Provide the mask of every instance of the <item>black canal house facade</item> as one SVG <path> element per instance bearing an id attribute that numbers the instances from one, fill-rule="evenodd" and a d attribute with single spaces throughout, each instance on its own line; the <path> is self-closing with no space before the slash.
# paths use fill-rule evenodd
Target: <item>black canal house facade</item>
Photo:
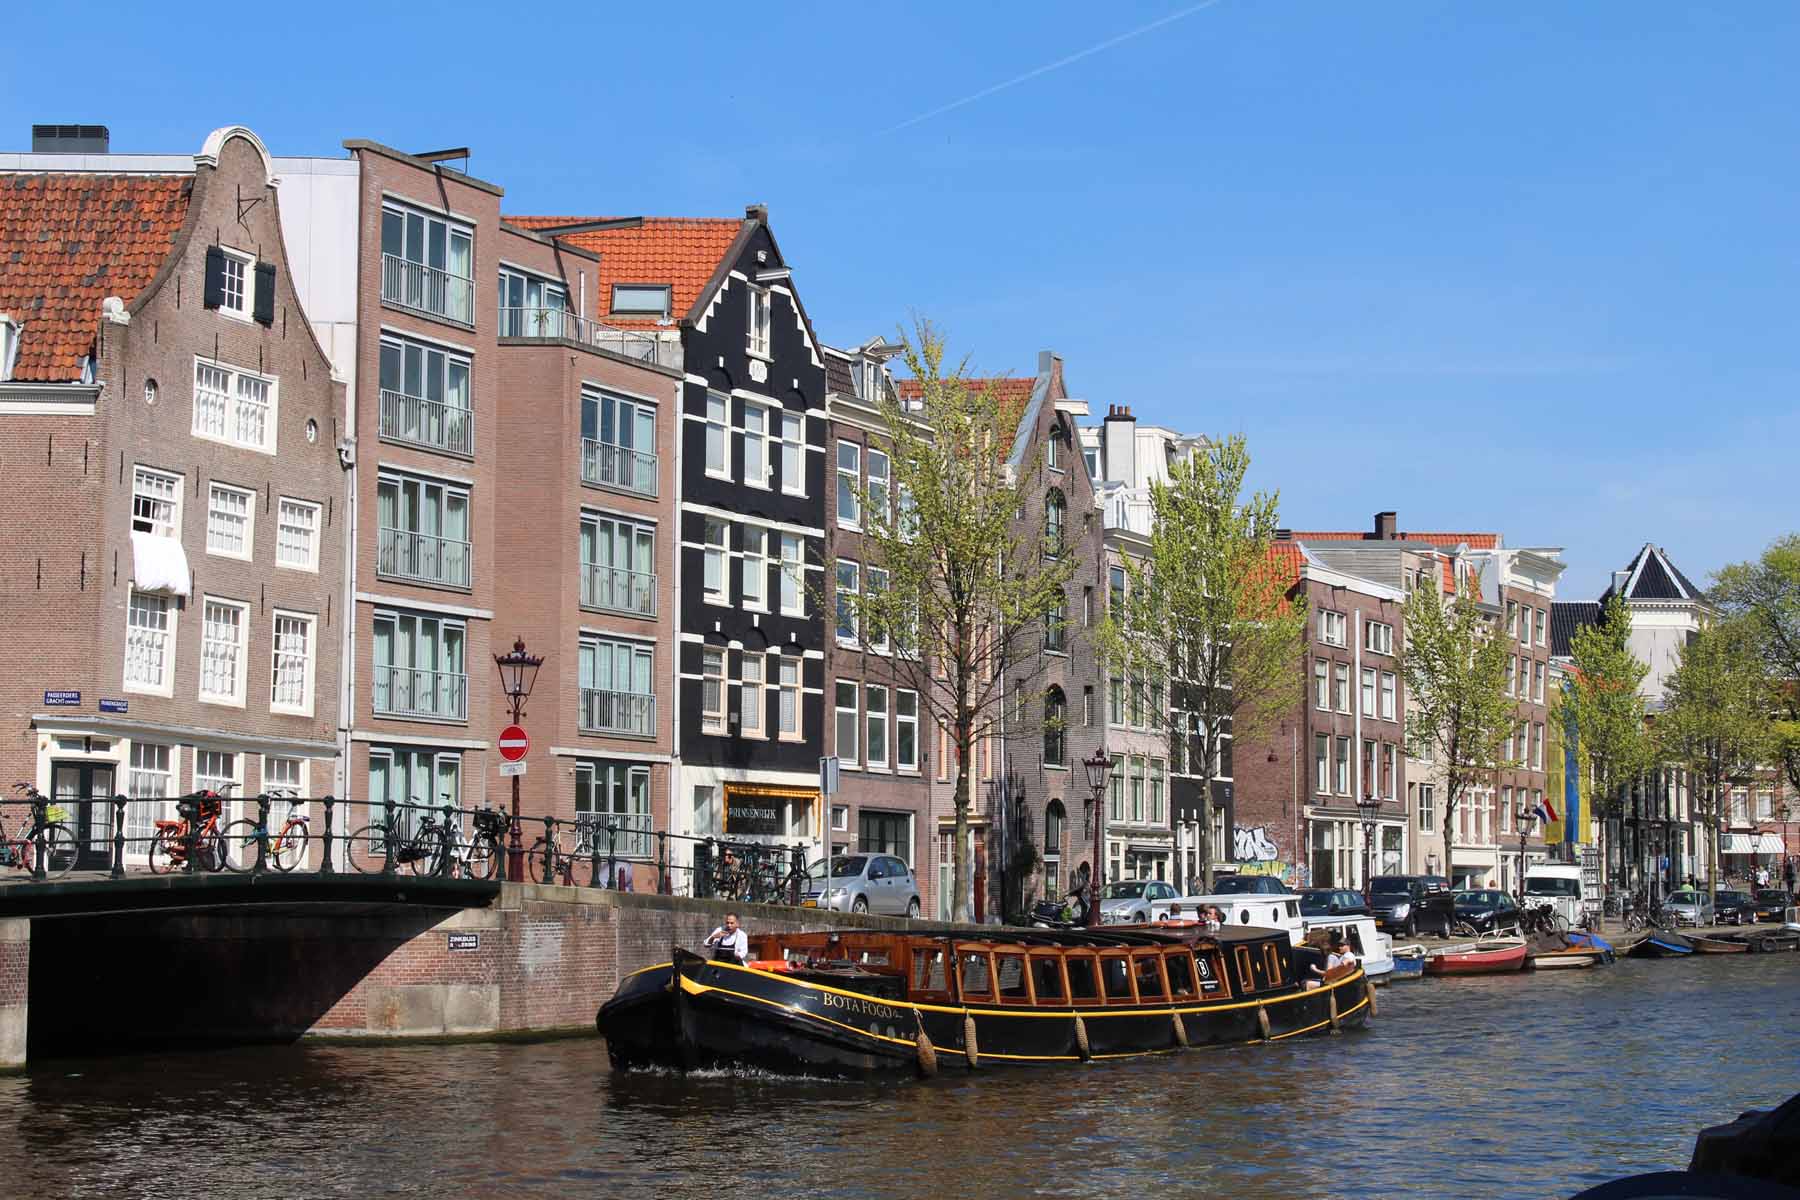
<path id="1" fill-rule="evenodd" d="M 826 375 L 822 353 L 762 208 L 751 207 L 737 236 L 682 326 L 685 374 L 679 442 L 679 559 L 676 607 L 677 714 L 674 830 L 695 837 L 806 845 L 809 856 L 817 850 L 821 829 L 819 762 L 823 752 L 826 625 L 821 605 L 825 523 Z"/>

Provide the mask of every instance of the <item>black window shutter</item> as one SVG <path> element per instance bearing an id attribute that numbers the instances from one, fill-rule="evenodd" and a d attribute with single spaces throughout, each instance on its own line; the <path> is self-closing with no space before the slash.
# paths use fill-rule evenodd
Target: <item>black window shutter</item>
<path id="1" fill-rule="evenodd" d="M 203 304 L 206 308 L 217 309 L 222 305 L 224 290 L 224 268 L 225 258 L 222 249 L 217 246 L 209 246 L 206 252 L 206 259 Z"/>
<path id="2" fill-rule="evenodd" d="M 276 276 L 276 268 L 274 264 L 260 261 L 255 268 L 255 294 L 253 314 L 254 320 L 267 326 L 272 325 L 274 318 L 274 299 Z"/>

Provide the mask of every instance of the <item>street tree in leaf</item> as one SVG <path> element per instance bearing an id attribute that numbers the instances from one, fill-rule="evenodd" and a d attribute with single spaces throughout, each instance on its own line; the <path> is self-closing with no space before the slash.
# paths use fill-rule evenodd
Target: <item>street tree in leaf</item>
<path id="1" fill-rule="evenodd" d="M 1513 700 L 1504 694 L 1509 646 L 1464 588 L 1447 607 L 1437 587 L 1417 587 L 1406 600 L 1401 665 L 1409 702 L 1406 731 L 1409 756 L 1438 763 L 1444 780 L 1443 824 L 1448 872 L 1457 810 L 1468 792 L 1510 763 L 1501 750 L 1517 721 Z"/>
<path id="2" fill-rule="evenodd" d="M 1758 649 L 1757 631 L 1748 621 L 1728 620 L 1702 628 L 1680 650 L 1678 666 L 1665 682 L 1666 707 L 1653 720 L 1655 742 L 1664 759 L 1686 766 L 1694 778 L 1692 793 L 1695 818 L 1708 832 L 1713 870 L 1709 872 L 1709 884 L 1716 901 L 1719 826 L 1727 784 L 1749 780 L 1772 747 L 1774 733 L 1770 690 Z"/>
<path id="3" fill-rule="evenodd" d="M 1572 671 L 1569 685 L 1560 700 L 1558 724 L 1573 736 L 1581 779 L 1599 823 L 1603 889 L 1608 859 L 1605 841 L 1608 819 L 1620 815 L 1623 795 L 1632 781 L 1653 765 L 1653 748 L 1645 722 L 1645 700 L 1639 689 L 1649 668 L 1630 651 L 1631 615 L 1620 594 L 1609 597 L 1597 623 L 1577 629 L 1571 643 Z"/>
<path id="4" fill-rule="evenodd" d="M 861 629 L 886 631 L 896 649 L 894 668 L 901 686 L 918 692 L 924 716 L 948 733 L 955 752 L 953 921 L 969 920 L 972 882 L 967 847 L 976 747 L 984 736 L 1022 734 L 1020 723 L 1043 719 L 1042 671 L 1045 622 L 1066 611 L 1067 588 L 1077 562 L 1066 546 L 1049 544 L 1039 485 L 1040 455 L 1028 454 L 1009 464 L 1019 414 L 1003 406 L 994 385 L 965 379 L 966 360 L 947 364 L 945 339 L 922 318 L 903 342 L 902 358 L 917 388 L 916 399 L 885 395 L 879 406 L 890 445 L 893 497 L 860 491 L 864 572 L 885 572 L 885 587 L 837 594 L 836 602 Z M 1036 692 L 1026 705 L 1017 698 Z"/>
<path id="5" fill-rule="evenodd" d="M 1212 786 L 1228 736 L 1240 745 L 1253 743 L 1301 699 L 1307 616 L 1304 600 L 1288 596 L 1291 580 L 1270 553 L 1279 519 L 1279 493 L 1259 491 L 1245 498 L 1242 493 L 1250 459 L 1243 436 L 1209 443 L 1169 467 L 1169 482 L 1151 481 L 1149 546 L 1145 558 L 1126 557 L 1127 592 L 1112 598 L 1098 637 L 1110 671 L 1133 688 L 1147 688 L 1155 703 L 1148 706 L 1169 742 L 1171 760 L 1199 777 L 1204 809 L 1210 819 Z M 1201 886 L 1210 893 L 1215 859 L 1222 849 L 1212 845 L 1212 821 L 1200 821 Z"/>
<path id="6" fill-rule="evenodd" d="M 1745 622 L 1764 673 L 1773 688 L 1772 700 L 1780 717 L 1775 731 L 1779 742 L 1775 750 L 1793 789 L 1800 792 L 1800 534 L 1789 534 L 1772 543 L 1757 561 L 1730 565 L 1717 573 L 1713 598 L 1722 613 Z"/>

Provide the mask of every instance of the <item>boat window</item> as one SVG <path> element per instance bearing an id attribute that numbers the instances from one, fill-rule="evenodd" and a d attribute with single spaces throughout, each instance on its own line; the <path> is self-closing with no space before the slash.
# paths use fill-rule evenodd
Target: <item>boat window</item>
<path id="1" fill-rule="evenodd" d="M 1268 983 L 1272 986 L 1282 983 L 1283 973 L 1281 965 L 1281 956 L 1277 953 L 1276 946 L 1272 942 L 1263 944 L 1263 957 L 1267 972 Z"/>
<path id="2" fill-rule="evenodd" d="M 1172 995 L 1176 998 L 1191 998 L 1195 993 L 1192 959 L 1186 951 L 1175 951 L 1167 954 L 1165 958 L 1165 966 Z"/>
<path id="3" fill-rule="evenodd" d="M 1161 956 L 1155 952 L 1134 956 L 1133 960 L 1137 991 L 1140 999 L 1144 1001 L 1157 1001 L 1165 999 L 1165 994 L 1159 962 Z"/>
<path id="4" fill-rule="evenodd" d="M 1110 956 L 1101 959 L 1100 964 L 1106 999 L 1112 1002 L 1128 1002 L 1134 1000 L 1128 961 L 1123 956 Z"/>
<path id="5" fill-rule="evenodd" d="M 962 964 L 961 988 L 964 998 L 988 995 L 991 991 L 991 968 L 988 954 L 983 953 L 964 952 Z"/>
<path id="6" fill-rule="evenodd" d="M 1235 960 L 1242 990 L 1255 990 L 1256 984 L 1254 969 L 1254 963 L 1248 948 L 1241 946 L 1233 947 Z"/>
<path id="7" fill-rule="evenodd" d="M 1062 974 L 1059 961 L 1056 957 L 1047 955 L 1035 955 L 1030 959 L 1032 981 L 1037 1003 L 1041 1005 L 1053 1004 L 1059 1005 L 1065 1002 Z"/>
<path id="8" fill-rule="evenodd" d="M 1360 957 L 1365 953 L 1359 930 L 1353 922 L 1343 927 L 1347 942 L 1352 950 Z"/>
<path id="9" fill-rule="evenodd" d="M 1065 961 L 1071 998 L 1074 1002 L 1091 1001 L 1098 997 L 1095 965 L 1095 961 L 1091 956 L 1081 955 L 1070 955 Z"/>
<path id="10" fill-rule="evenodd" d="M 1020 1003 L 1030 1003 L 1030 996 L 1027 983 L 1024 955 L 1020 954 L 996 954 L 994 964 L 1001 1001 Z"/>
<path id="11" fill-rule="evenodd" d="M 915 951 L 913 957 L 913 989 L 921 991 L 946 992 L 948 988 L 944 964 L 944 952 L 940 949 L 939 950 Z"/>

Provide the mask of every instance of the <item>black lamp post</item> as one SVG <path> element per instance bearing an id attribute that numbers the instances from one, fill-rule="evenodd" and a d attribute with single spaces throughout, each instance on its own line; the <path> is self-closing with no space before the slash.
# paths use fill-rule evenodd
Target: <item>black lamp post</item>
<path id="1" fill-rule="evenodd" d="M 1517 823 L 1519 842 L 1519 857 L 1518 874 L 1516 882 L 1516 893 L 1521 909 L 1525 905 L 1523 888 L 1526 869 L 1526 844 L 1529 824 L 1535 817 L 1535 813 L 1521 806 L 1515 810 L 1514 816 Z"/>
<path id="2" fill-rule="evenodd" d="M 1093 857 L 1089 880 L 1090 895 L 1086 915 L 1086 926 L 1095 927 L 1100 924 L 1100 906 L 1104 817 L 1103 806 L 1111 769 L 1110 755 L 1102 745 L 1092 757 L 1083 760 L 1091 793 L 1093 842 Z"/>
<path id="3" fill-rule="evenodd" d="M 510 702 L 511 723 L 517 725 L 524 716 L 523 704 L 530 694 L 544 658 L 527 653 L 523 639 L 516 637 L 512 650 L 494 657 L 503 690 Z M 508 850 L 507 879 L 516 883 L 523 880 L 523 853 L 520 819 L 520 775 L 511 776 L 511 830 Z"/>
<path id="4" fill-rule="evenodd" d="M 1364 834 L 1364 884 L 1363 889 L 1365 896 L 1372 895 L 1373 859 L 1374 850 L 1373 841 L 1381 804 L 1380 798 L 1365 792 L 1364 796 L 1358 801 L 1356 806 L 1359 813 Z"/>

